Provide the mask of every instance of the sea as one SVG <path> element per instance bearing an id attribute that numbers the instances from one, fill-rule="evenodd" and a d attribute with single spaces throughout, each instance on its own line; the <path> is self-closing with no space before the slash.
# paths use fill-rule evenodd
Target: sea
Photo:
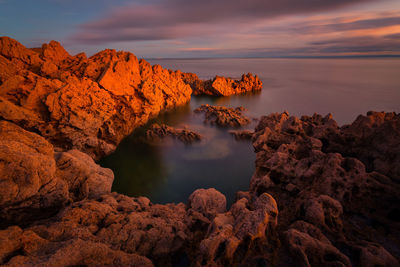
<path id="1" fill-rule="evenodd" d="M 214 188 L 225 194 L 228 204 L 234 203 L 236 192 L 248 190 L 250 181 L 255 169 L 255 154 L 251 141 L 236 141 L 230 133 L 231 128 L 223 128 L 203 123 L 204 115 L 192 111 L 203 104 L 218 105 L 228 107 L 246 107 L 245 115 L 254 119 L 273 113 L 286 111 L 295 116 L 331 113 L 339 125 L 349 124 L 360 115 L 372 110 L 377 111 L 400 112 L 400 58 L 285 58 L 236 58 L 226 59 L 157 59 L 147 60 L 152 64 L 158 64 L 165 68 L 195 73 L 202 79 L 209 79 L 219 75 L 239 79 L 243 73 L 257 74 L 264 84 L 261 92 L 227 97 L 193 97 L 188 104 L 161 114 L 123 140 L 114 153 L 102 159 L 99 163 L 102 167 L 111 168 L 116 176 L 111 190 L 131 196 L 146 196 L 154 203 L 171 203 L 186 202 L 192 192 L 200 188 Z M 200 133 L 204 138 L 201 142 L 185 145 L 178 141 L 168 138 L 156 143 L 150 144 L 142 141 L 147 128 L 154 122 L 167 124 L 176 127 L 187 127 Z M 254 129 L 258 121 L 252 119 L 252 123 L 241 129 Z"/>

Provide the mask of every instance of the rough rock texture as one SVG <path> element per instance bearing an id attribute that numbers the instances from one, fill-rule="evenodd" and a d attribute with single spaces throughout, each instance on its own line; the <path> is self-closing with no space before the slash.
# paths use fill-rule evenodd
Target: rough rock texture
<path id="1" fill-rule="evenodd" d="M 97 159 L 113 151 L 118 143 L 136 127 L 145 123 L 149 117 L 156 115 L 162 110 L 186 103 L 189 99 L 192 91 L 190 87 L 182 81 L 181 72 L 168 71 L 157 65 L 153 66 L 143 60 L 138 61 L 133 54 L 126 52 L 117 52 L 113 50 L 104 50 L 89 58 L 82 54 L 71 56 L 55 41 L 45 44 L 40 49 L 28 49 L 13 39 L 1 36 L 0 41 L 0 104 L 0 114 L 1 118 L 15 123 L 28 130 L 32 130 L 39 133 L 53 144 L 65 150 L 77 149 Z"/>
<path id="2" fill-rule="evenodd" d="M 199 79 L 197 75 L 192 73 L 183 73 L 182 78 L 184 82 L 190 85 L 193 91 L 193 95 L 202 95 L 223 96 L 227 96 L 237 94 L 241 94 L 247 92 L 258 91 L 262 89 L 262 83 L 256 74 L 254 77 L 251 73 L 243 74 L 240 80 L 234 80 L 220 76 L 217 76 L 213 79 L 204 81 Z"/>
<path id="3" fill-rule="evenodd" d="M 400 186 L 397 179 L 398 172 L 396 168 L 387 168 L 399 164 L 399 158 L 397 154 L 400 137 L 400 114 L 371 112 L 364 116 L 360 116 L 353 124 L 339 128 L 330 115 L 323 117 L 316 114 L 311 117 L 304 116 L 299 119 L 286 113 L 278 114 L 262 117 L 253 138 L 255 150 L 257 154 L 256 171 L 251 181 L 250 191 L 257 195 L 267 192 L 277 200 L 279 212 L 279 225 L 284 246 L 281 253 L 289 252 L 296 263 L 302 266 L 399 266 L 400 228 L 397 204 L 400 200 Z M 386 150 L 386 154 L 377 153 Z M 374 139 L 379 138 L 380 142 Z"/>
<path id="4" fill-rule="evenodd" d="M 194 142 L 200 141 L 203 137 L 199 134 L 186 128 L 182 129 L 176 128 L 163 124 L 160 125 L 156 123 L 155 123 L 150 126 L 150 129 L 146 131 L 146 137 L 147 141 L 152 141 L 161 139 L 169 136 L 175 138 L 180 141 L 186 144 L 190 144 Z"/>
<path id="5" fill-rule="evenodd" d="M 246 125 L 250 123 L 250 119 L 241 113 L 245 110 L 243 107 L 232 108 L 228 108 L 220 106 L 212 106 L 207 104 L 203 104 L 198 108 L 193 111 L 196 113 L 205 113 L 205 118 L 204 122 L 206 123 L 215 124 L 224 127 L 230 126 L 233 127 L 238 127 Z"/>
<path id="6" fill-rule="evenodd" d="M 101 168 L 87 155 L 76 150 L 65 152 L 54 152 L 53 146 L 42 137 L 34 133 L 29 132 L 10 122 L 0 120 L 0 227 L 14 223 L 21 225 L 29 224 L 32 220 L 47 217 L 57 212 L 69 202 L 89 198 L 94 198 L 110 191 L 114 176 L 110 169 Z"/>

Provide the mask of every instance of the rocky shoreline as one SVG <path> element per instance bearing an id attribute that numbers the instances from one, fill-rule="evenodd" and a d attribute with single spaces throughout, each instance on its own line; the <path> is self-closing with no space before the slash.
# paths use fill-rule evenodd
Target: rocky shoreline
<path id="1" fill-rule="evenodd" d="M 94 162 L 112 151 L 125 136 L 161 111 L 189 101 L 194 85 L 188 82 L 179 71 L 168 71 L 157 65 L 153 66 L 129 53 L 106 50 L 88 58 L 82 54 L 71 56 L 55 41 L 38 49 L 28 49 L 10 38 L 1 37 L 0 46 L 0 265 L 8 266 L 233 266 L 399 266 L 400 252 L 400 224 L 398 203 L 400 199 L 400 114 L 377 112 L 361 115 L 350 125 L 339 127 L 331 116 L 305 116 L 298 118 L 285 113 L 268 115 L 261 118 L 254 132 L 245 133 L 245 138 L 251 138 L 257 157 L 249 192 L 238 192 L 235 203 L 227 210 L 225 196 L 214 189 L 197 189 L 189 198 L 187 203 L 156 205 L 145 197 L 128 197 L 111 191 L 113 173 Z M 242 82 L 229 80 L 225 92 L 240 93 L 244 87 L 247 91 L 258 90 L 261 85 L 254 76 L 243 76 Z M 156 128 L 156 136 L 182 134 L 193 138 L 192 133 L 161 127 Z"/>

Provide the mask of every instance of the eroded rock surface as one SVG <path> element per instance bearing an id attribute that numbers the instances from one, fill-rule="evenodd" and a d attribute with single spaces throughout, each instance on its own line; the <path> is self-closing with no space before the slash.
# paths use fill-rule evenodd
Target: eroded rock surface
<path id="1" fill-rule="evenodd" d="M 153 141 L 161 139 L 167 137 L 172 137 L 186 144 L 191 144 L 191 143 L 200 141 L 202 138 L 202 136 L 196 132 L 192 131 L 187 128 L 176 128 L 163 124 L 159 124 L 155 123 L 150 126 L 150 129 L 146 131 L 146 137 L 147 141 Z"/>
<path id="2" fill-rule="evenodd" d="M 262 89 L 262 83 L 256 74 L 254 77 L 251 73 L 243 74 L 240 80 L 235 80 L 221 76 L 217 76 L 213 79 L 207 80 L 200 80 L 196 74 L 190 73 L 183 73 L 182 78 L 184 82 L 190 85 L 193 91 L 194 96 L 195 95 L 227 96 L 236 94 L 240 94 L 248 92 L 259 91 Z"/>
<path id="3" fill-rule="evenodd" d="M 232 108 L 228 108 L 220 106 L 212 106 L 207 104 L 203 104 L 198 108 L 193 111 L 196 113 L 205 113 L 205 118 L 204 122 L 206 123 L 213 124 L 224 127 L 230 126 L 233 127 L 238 127 L 246 125 L 250 123 L 250 119 L 243 114 L 244 108 L 242 107 Z"/>
<path id="4" fill-rule="evenodd" d="M 396 154 L 398 147 L 400 128 L 399 114 L 370 112 L 365 116 L 361 116 L 352 124 L 340 128 L 330 115 L 323 117 L 316 114 L 311 117 L 305 116 L 298 118 L 285 113 L 272 115 L 261 118 L 254 137 L 254 146 L 257 154 L 256 171 L 251 181 L 250 191 L 257 195 L 267 192 L 277 200 L 279 212 L 279 226 L 283 234 L 283 250 L 289 252 L 297 264 L 303 266 L 373 266 L 375 263 L 380 266 L 399 266 L 400 230 L 399 220 L 394 214 L 398 213 L 399 193 L 400 187 L 396 177 L 397 173 L 396 168 L 387 168 L 399 164 L 399 158 L 378 153 L 376 151 L 385 151 Z M 387 163 L 374 165 L 367 169 L 368 163 L 385 161 Z M 373 141 L 379 135 L 381 142 Z"/>

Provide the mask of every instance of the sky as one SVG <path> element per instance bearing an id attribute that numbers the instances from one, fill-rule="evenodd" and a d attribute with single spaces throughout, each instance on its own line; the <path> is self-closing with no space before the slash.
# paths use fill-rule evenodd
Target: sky
<path id="1" fill-rule="evenodd" d="M 106 48 L 131 51 L 139 57 L 150 58 L 191 58 L 214 57 L 287 57 L 400 55 L 400 0 L 201 0 L 33 0 L 0 0 L 0 36 L 8 36 L 17 40 L 28 47 L 38 47 L 51 40 L 58 40 L 72 55 L 83 51 L 89 55 Z"/>

